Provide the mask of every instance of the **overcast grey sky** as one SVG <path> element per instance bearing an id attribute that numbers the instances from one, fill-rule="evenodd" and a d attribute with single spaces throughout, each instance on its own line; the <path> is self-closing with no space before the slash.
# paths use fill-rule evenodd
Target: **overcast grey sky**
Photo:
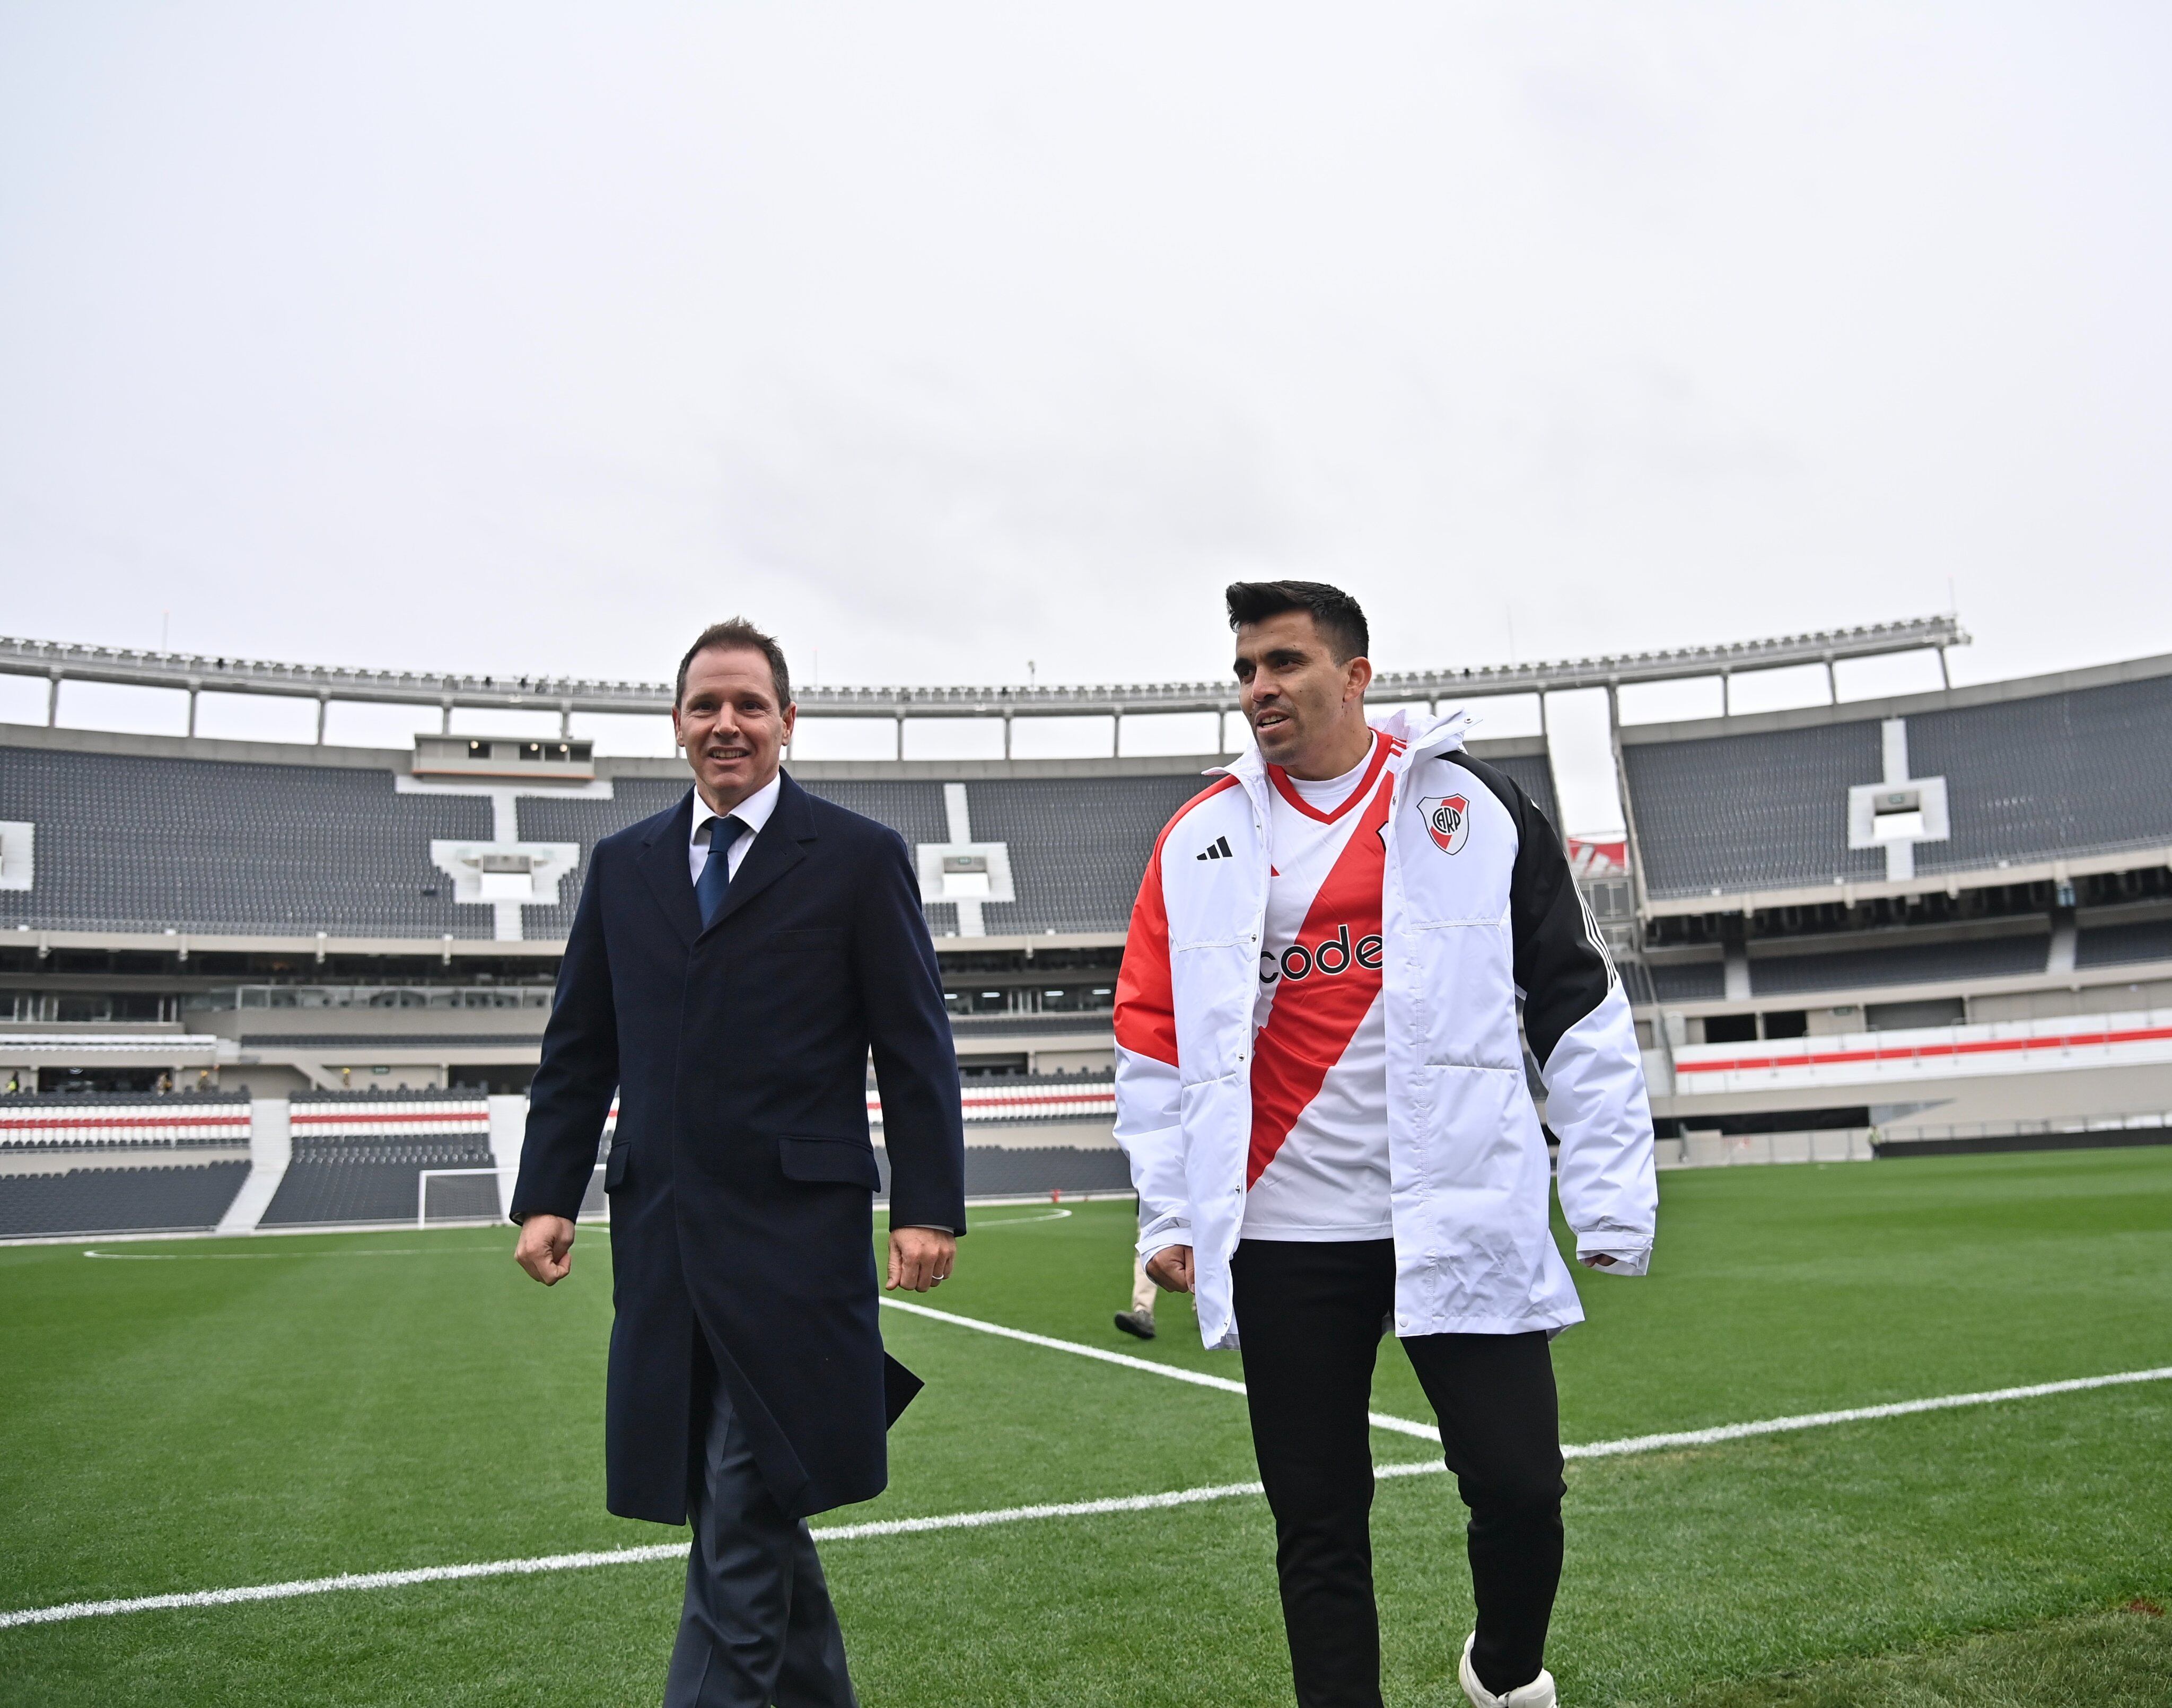
<path id="1" fill-rule="evenodd" d="M 1954 668 L 1970 680 L 2172 649 L 2168 205 L 2172 13 L 2148 4 L 1158 6 L 138 6 L 13 0 L 0 18 L 0 630 L 107 643 L 179 647 L 338 663 L 658 677 L 701 621 L 743 610 L 826 680 L 1134 679 L 1223 669 L 1218 588 L 1237 574 L 1341 581 L 1366 601 L 1383 665 L 1480 663 L 1763 635 L 1959 608 L 1978 639 Z M 125 696 L 88 697 L 80 717 L 136 717 Z"/>

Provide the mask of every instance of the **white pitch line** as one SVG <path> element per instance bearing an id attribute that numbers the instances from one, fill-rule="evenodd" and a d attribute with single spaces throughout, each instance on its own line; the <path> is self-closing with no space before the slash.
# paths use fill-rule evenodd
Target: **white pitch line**
<path id="1" fill-rule="evenodd" d="M 217 1253 L 123 1253 L 88 1249 L 82 1254 L 86 1259 L 134 1261 L 313 1260 L 323 1258 L 380 1258 L 398 1255 L 478 1255 L 503 1257 L 503 1251 L 481 1248 L 457 1248 L 444 1249 L 372 1248 L 347 1250 Z"/>
<path id="2" fill-rule="evenodd" d="M 0 1630 L 154 1610 L 222 1606 L 309 1596 L 339 1591 L 387 1588 L 440 1582 L 562 1571 L 681 1559 L 688 1550 L 684 1543 L 303 1580 L 216 1590 L 99 1601 L 84 1601 L 0 1613 Z M 1720 1442 L 1771 1433 L 2172 1379 L 2172 1367 L 2163 1367 L 1622 1439 L 1563 1448 L 1567 1458 L 1611 1457 Z M 843 1541 L 1055 1518 L 1165 1509 L 1261 1495 L 1257 1481 L 1154 1494 L 839 1525 L 810 1531 L 817 1540 Z M 1380 1464 L 1374 1474 L 1383 1480 L 1440 1474 L 1446 1467 L 1438 1460 Z"/>
<path id="3" fill-rule="evenodd" d="M 145 1611 L 218 1606 L 303 1597 L 339 1591 L 389 1588 L 428 1582 L 567 1571 L 685 1557 L 689 1545 L 684 1543 L 652 1546 L 335 1576 L 215 1590 L 103 1601 L 84 1601 L 0 1614 L 0 1629 Z"/>
<path id="4" fill-rule="evenodd" d="M 1175 1380 L 1240 1395 L 1246 1394 L 1245 1385 L 1239 1382 L 1084 1345 L 1041 1335 L 886 1297 L 880 1300 L 884 1307 L 1054 1351 L 1090 1358 Z M 1368 1413 L 1372 1426 L 1438 1443 L 1438 1427 L 1379 1413 Z"/>
<path id="5" fill-rule="evenodd" d="M 2119 1386 L 2172 1380 L 2172 1366 L 2156 1368 L 1803 1415 L 1563 1447 L 1565 1458 L 1600 1458 L 1712 1444 L 1758 1436 Z"/>

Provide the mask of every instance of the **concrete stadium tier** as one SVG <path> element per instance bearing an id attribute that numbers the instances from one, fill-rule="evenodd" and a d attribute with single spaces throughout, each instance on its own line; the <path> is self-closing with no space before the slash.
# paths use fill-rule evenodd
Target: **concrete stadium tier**
<path id="1" fill-rule="evenodd" d="M 2003 975 L 2040 972 L 2045 968 L 2050 938 L 2041 928 L 2025 934 L 1922 944 L 1891 943 L 1820 953 L 1762 956 L 1750 961 L 1752 995 L 1789 995 L 1851 989 L 1869 985 L 1907 984 L 1991 978 Z"/>
<path id="2" fill-rule="evenodd" d="M 2079 932 L 2077 948 L 2077 966 L 2089 968 L 2116 966 L 2153 960 L 2172 960 L 2172 918 L 2151 921 L 2083 928 Z"/>
<path id="3" fill-rule="evenodd" d="M 208 1232 L 216 1227 L 250 1172 L 245 1162 L 110 1168 L 85 1166 L 61 1173 L 0 1176 L 0 1240 L 125 1233 Z"/>
<path id="4" fill-rule="evenodd" d="M 388 943 L 561 942 L 569 929 L 590 851 L 599 839 L 675 805 L 689 785 L 675 760 L 599 760 L 593 781 L 416 778 L 400 753 L 17 728 L 0 731 L 0 819 L 17 826 L 23 852 L 0 862 L 0 930 L 377 940 Z M 1206 784 L 1212 758 L 1164 760 L 793 765 L 792 772 L 810 792 L 891 826 L 913 850 L 970 844 L 1003 850 L 1013 894 L 971 905 L 929 899 L 930 927 L 940 937 L 1121 933 L 1156 836 L 1175 809 Z M 464 882 L 448 850 L 500 851 L 520 864 L 564 849 L 551 884 L 492 900 L 485 879 Z M 1475 744 L 1553 814 L 1556 795 L 1542 740 Z"/>
<path id="5" fill-rule="evenodd" d="M 36 749 L 0 742 L 0 817 L 35 824 L 35 878 L 29 889 L 0 888 L 0 927 L 153 933 L 175 927 L 205 932 L 271 935 L 325 932 L 341 937 L 490 937 L 492 921 L 487 910 L 454 905 L 453 881 L 431 864 L 433 841 L 487 841 L 492 834 L 489 801 L 472 797 L 398 794 L 391 765 L 373 771 L 312 765 L 239 763 L 207 758 Z"/>
<path id="6" fill-rule="evenodd" d="M 256 1099 L 245 1136 L 212 1150 L 0 1148 L 0 1222 L 8 1229 L 300 1226 L 411 1219 L 424 1170 L 509 1168 L 565 935 L 597 841 L 678 803 L 689 779 L 675 759 L 448 762 L 420 738 L 414 752 L 0 728 L 0 1115 L 65 1091 L 68 1103 L 221 1087 Z M 2152 1132 L 2172 1104 L 2172 1030 L 2157 1018 L 2085 1059 L 2072 1022 L 2172 1011 L 2172 658 L 2026 680 L 1777 712 L 1616 729 L 1626 842 L 1604 835 L 1572 846 L 1573 868 L 1635 1010 L 1657 1117 L 1684 1159 L 1821 1157 L 1822 1135 L 2082 1120 Z M 1121 1190 L 1127 1174 L 1110 1130 L 1113 1002 L 1127 918 L 1158 833 L 1215 758 L 791 761 L 809 792 L 891 826 L 911 850 L 959 1050 L 976 1195 Z M 1750 667 L 1742 649 L 1641 658 L 1536 686 L 1599 685 Z M 1473 744 L 1561 823 L 1546 739 Z M 885 716 L 1040 715 L 1053 701 L 963 703 L 952 690 L 886 690 Z M 380 1119 L 398 1100 L 465 1094 L 461 1127 Z M 1863 635 L 1868 652 L 1954 641 L 1952 625 Z M 1853 655 L 1799 636 L 1760 653 L 1766 665 Z M 489 1213 L 490 1179 L 452 1175 L 441 1196 Z M 1126 716 L 1169 698 L 1151 685 L 1124 691 Z M 288 675 L 250 664 L 263 691 L 290 691 Z M 70 674 L 140 667 L 67 656 Z"/>
<path id="7" fill-rule="evenodd" d="M 1897 699 L 1621 730 L 1622 776 L 1647 903 L 1660 912 L 1691 912 L 1717 899 L 1751 905 L 1797 905 L 1861 896 L 2046 878 L 2117 868 L 2132 856 L 2172 853 L 2172 658 L 2154 658 L 2099 669 Z M 1859 793 L 1880 789 L 1917 795 L 1931 821 L 1888 837 L 1875 823 L 1866 837 Z"/>

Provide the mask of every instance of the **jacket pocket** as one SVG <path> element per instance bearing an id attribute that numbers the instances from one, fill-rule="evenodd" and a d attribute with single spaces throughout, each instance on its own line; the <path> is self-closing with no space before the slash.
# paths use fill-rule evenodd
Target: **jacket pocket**
<path id="1" fill-rule="evenodd" d="M 778 1141 L 781 1169 L 787 1178 L 801 1182 L 855 1184 L 873 1191 L 879 1189 L 880 1175 L 871 1147 L 862 1140 L 809 1136 L 779 1136 Z"/>
<path id="2" fill-rule="evenodd" d="M 632 1150 L 632 1143 L 615 1137 L 606 1157 L 604 1187 L 606 1192 L 615 1191 L 621 1186 L 626 1173 Z"/>

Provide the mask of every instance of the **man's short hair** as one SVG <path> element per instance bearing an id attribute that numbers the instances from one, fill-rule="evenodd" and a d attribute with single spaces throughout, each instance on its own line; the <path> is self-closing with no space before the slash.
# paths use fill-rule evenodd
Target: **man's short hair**
<path id="1" fill-rule="evenodd" d="M 675 707 L 683 703 L 688 671 L 694 658 L 705 651 L 745 649 L 761 653 L 770 666 L 780 711 L 791 703 L 790 678 L 786 658 L 779 642 L 742 618 L 735 617 L 706 628 L 687 649 L 678 667 L 675 691 Z"/>
<path id="2" fill-rule="evenodd" d="M 1231 630 L 1290 611 L 1301 610 L 1309 613 L 1338 664 L 1369 654 L 1369 629 L 1363 612 L 1355 598 L 1330 584 L 1294 580 L 1231 583 L 1224 592 Z"/>

